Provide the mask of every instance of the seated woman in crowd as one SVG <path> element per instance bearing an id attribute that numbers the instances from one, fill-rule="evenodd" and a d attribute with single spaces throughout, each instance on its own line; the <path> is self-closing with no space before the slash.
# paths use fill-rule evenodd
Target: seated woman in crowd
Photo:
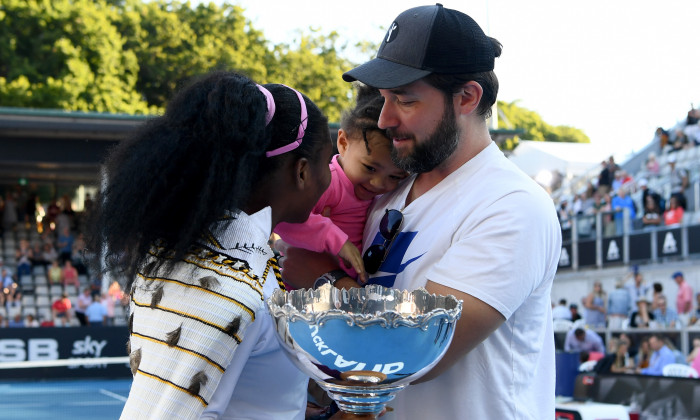
<path id="1" fill-rule="evenodd" d="M 671 196 L 669 200 L 669 207 L 664 213 L 664 224 L 667 226 L 677 225 L 681 223 L 683 219 L 684 212 L 683 207 L 680 206 L 677 197 Z"/>
<path id="2" fill-rule="evenodd" d="M 662 216 L 662 212 L 658 204 L 651 194 L 648 194 L 645 200 L 642 221 L 643 228 L 653 227 L 657 227 L 661 224 Z"/>

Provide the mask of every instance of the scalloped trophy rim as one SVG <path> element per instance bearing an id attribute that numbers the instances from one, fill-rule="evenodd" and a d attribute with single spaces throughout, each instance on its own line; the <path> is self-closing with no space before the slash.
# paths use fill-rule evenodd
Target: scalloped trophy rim
<path id="1" fill-rule="evenodd" d="M 348 290 L 335 288 L 328 283 L 317 289 L 300 289 L 289 291 L 277 289 L 266 302 L 271 315 L 276 318 L 282 316 L 291 321 L 301 321 L 311 325 L 323 325 L 326 321 L 334 319 L 344 319 L 350 326 L 355 325 L 361 328 L 378 324 L 388 328 L 405 327 L 426 329 L 435 318 L 445 318 L 445 322 L 452 323 L 460 318 L 463 302 L 452 295 L 444 295 L 431 294 L 425 288 L 420 288 L 410 291 L 390 288 L 374 284 Z M 355 299 L 360 301 L 374 295 L 379 297 L 384 296 L 397 304 L 430 301 L 434 303 L 435 307 L 429 307 L 420 313 L 404 313 L 394 310 L 375 311 L 374 313 L 350 312 L 339 309 L 326 309 L 319 311 L 310 311 L 306 308 L 317 302 L 334 300 L 340 302 Z"/>

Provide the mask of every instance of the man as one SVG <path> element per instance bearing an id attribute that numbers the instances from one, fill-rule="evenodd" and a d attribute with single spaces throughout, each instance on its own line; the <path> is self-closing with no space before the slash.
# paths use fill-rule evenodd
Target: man
<path id="1" fill-rule="evenodd" d="M 680 320 L 677 312 L 673 309 L 667 307 L 666 297 L 661 296 L 657 299 L 658 301 L 658 307 L 653 312 L 653 318 L 656 323 L 661 327 L 675 328 L 680 326 L 681 321 Z"/>
<path id="2" fill-rule="evenodd" d="M 617 281 L 615 285 L 615 289 L 611 291 L 608 297 L 608 310 L 607 314 L 608 318 L 608 327 L 612 329 L 621 329 L 623 320 L 629 318 L 631 303 L 630 292 L 626 290 L 622 281 Z"/>
<path id="3" fill-rule="evenodd" d="M 605 353 L 605 347 L 602 338 L 594 331 L 582 328 L 577 328 L 568 331 L 565 339 L 564 350 L 568 352 L 592 352 Z"/>
<path id="4" fill-rule="evenodd" d="M 567 300 L 563 298 L 558 301 L 560 302 L 552 310 L 552 315 L 553 319 L 559 319 L 572 320 L 572 312 L 566 307 Z"/>
<path id="5" fill-rule="evenodd" d="M 575 322 L 583 318 L 579 312 L 578 311 L 578 305 L 573 303 L 569 305 L 569 309 L 571 317 L 571 321 Z"/>
<path id="6" fill-rule="evenodd" d="M 665 344 L 663 337 L 659 334 L 654 333 L 649 337 L 649 345 L 654 352 L 651 357 L 649 366 L 645 368 L 637 368 L 637 372 L 646 375 L 651 375 L 662 376 L 664 366 L 675 363 L 676 359 L 673 353 Z"/>
<path id="7" fill-rule="evenodd" d="M 651 301 L 651 286 L 645 282 L 642 274 L 635 268 L 635 270 L 632 274 L 633 278 L 629 280 L 625 283 L 625 287 L 628 291 L 630 296 L 630 302 L 634 303 L 639 301 L 640 298 L 645 298 L 645 301 Z"/>
<path id="8" fill-rule="evenodd" d="M 673 274 L 672 277 L 678 286 L 678 290 L 676 300 L 676 310 L 680 319 L 682 320 L 685 326 L 689 325 L 690 318 L 692 314 L 692 306 L 693 292 L 691 287 L 685 280 L 682 272 L 678 271 Z"/>
<path id="9" fill-rule="evenodd" d="M 393 141 L 393 154 L 395 165 L 414 174 L 393 192 L 382 196 L 373 206 L 365 228 L 363 248 L 386 242 L 378 229 L 386 209 L 399 209 L 404 215 L 402 227 L 391 243 L 385 244 L 388 252 L 379 254 L 382 263 L 370 282 L 407 290 L 423 287 L 431 293 L 455 296 L 463 301 L 463 310 L 451 346 L 440 362 L 417 383 L 402 390 L 391 404 L 395 411 L 386 415 L 386 419 L 466 418 L 505 418 L 538 419 L 553 417 L 555 388 L 554 345 L 551 306 L 551 287 L 561 251 L 561 230 L 551 198 L 536 183 L 507 160 L 490 137 L 486 121 L 497 94 L 497 78 L 493 72 L 495 57 L 500 56 L 501 44 L 486 35 L 468 15 L 436 5 L 413 8 L 402 13 L 390 24 L 376 58 L 344 74 L 345 81 L 359 81 L 379 89 L 385 101 L 378 123 Z M 336 287 L 351 287 L 354 282 L 346 277 L 334 281 Z M 294 269 L 311 271 L 308 261 L 294 263 Z M 293 270 L 287 271 L 293 260 L 288 253 L 284 268 L 286 281 Z M 325 272 L 334 267 L 327 263 Z"/>
<path id="10" fill-rule="evenodd" d="M 96 295 L 92 296 L 93 302 L 85 309 L 85 315 L 87 322 L 87 326 L 102 326 L 106 324 L 108 313 L 99 296 Z"/>

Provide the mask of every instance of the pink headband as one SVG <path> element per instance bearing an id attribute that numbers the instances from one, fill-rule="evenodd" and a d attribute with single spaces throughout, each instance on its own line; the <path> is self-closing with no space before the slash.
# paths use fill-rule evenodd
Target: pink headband
<path id="1" fill-rule="evenodd" d="M 299 100 L 301 109 L 301 122 L 298 131 L 297 138 L 291 143 L 271 151 L 266 152 L 266 157 L 271 157 L 279 155 L 298 148 L 301 144 L 307 127 L 308 117 L 306 105 L 302 95 L 296 90 L 285 85 L 284 86 L 295 92 Z M 276 108 L 273 96 L 267 89 L 260 85 L 257 85 L 258 89 L 265 95 L 267 103 L 266 125 L 268 125 L 273 118 Z"/>

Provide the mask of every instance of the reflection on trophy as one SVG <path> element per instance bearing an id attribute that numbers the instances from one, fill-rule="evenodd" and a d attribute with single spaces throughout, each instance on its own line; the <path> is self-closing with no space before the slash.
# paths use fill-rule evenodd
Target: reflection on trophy
<path id="1" fill-rule="evenodd" d="M 349 413 L 378 415 L 397 393 L 429 371 L 443 356 L 453 337 L 455 324 L 461 313 L 463 302 L 452 296 L 431 295 L 424 289 L 405 291 L 374 285 L 347 290 L 325 285 L 317 289 L 304 289 L 287 292 L 277 289 L 266 303 L 276 325 L 277 336 L 293 363 L 317 382 L 337 404 L 341 410 Z"/>

